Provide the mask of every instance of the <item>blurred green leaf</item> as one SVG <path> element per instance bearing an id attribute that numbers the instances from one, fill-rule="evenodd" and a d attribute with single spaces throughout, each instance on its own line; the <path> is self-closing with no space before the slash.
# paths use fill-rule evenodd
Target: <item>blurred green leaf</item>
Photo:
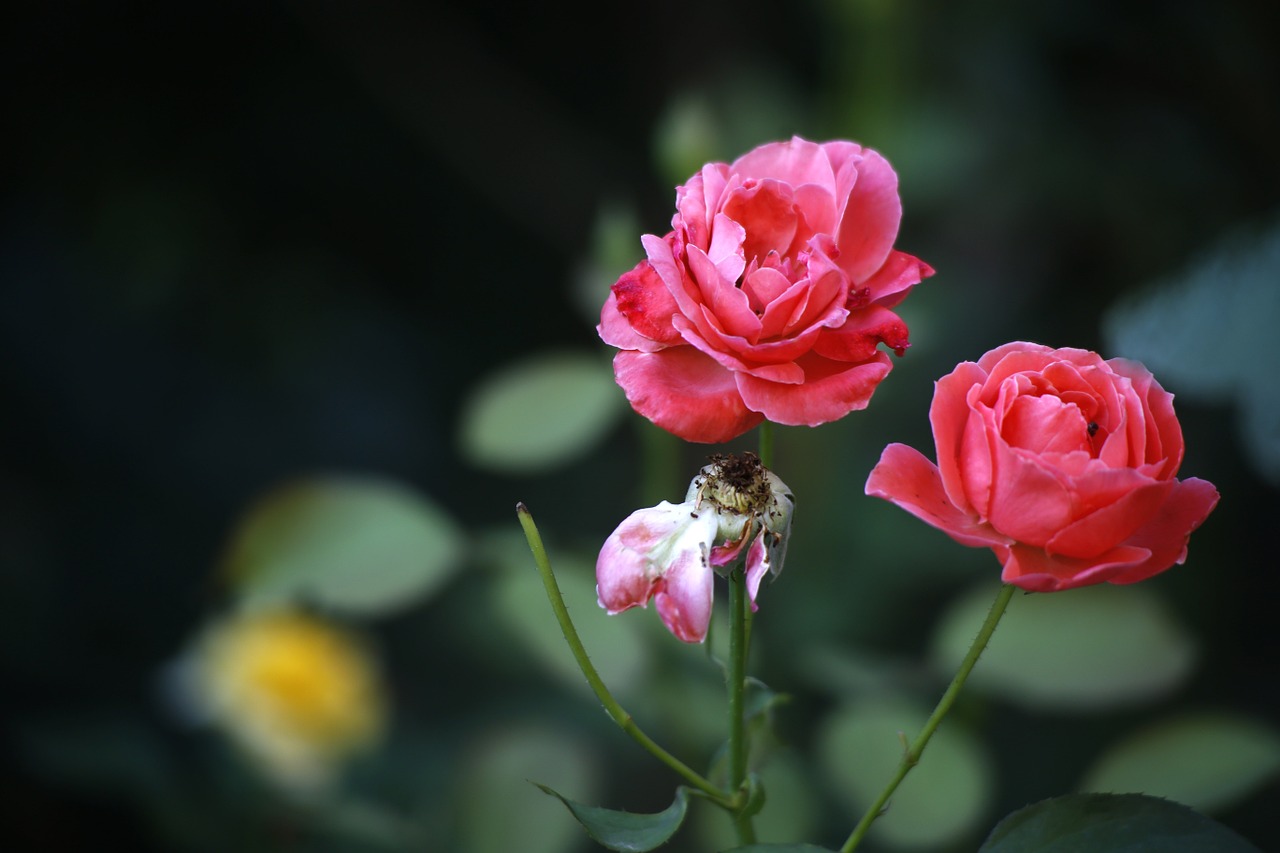
<path id="1" fill-rule="evenodd" d="M 459 441 L 462 452 L 470 462 L 482 468 L 517 474 L 535 473 L 569 461 L 587 452 L 605 435 L 625 409 L 625 398 L 615 383 L 610 367 L 597 354 L 577 352 L 539 354 L 511 365 L 483 379 L 464 404 L 459 423 Z"/>
<path id="2" fill-rule="evenodd" d="M 666 843 L 680 827 L 686 815 L 688 802 L 688 790 L 682 786 L 678 788 L 672 805 L 661 812 L 653 814 L 639 814 L 584 805 L 571 800 L 549 787 L 535 782 L 542 791 L 560 800 L 586 830 L 591 839 L 612 850 L 639 853 L 652 850 Z"/>
<path id="3" fill-rule="evenodd" d="M 1057 593 L 1016 595 L 968 682 L 976 689 L 990 691 L 1029 707 L 1059 710 L 1100 708 L 1130 704 L 1163 694 L 1181 682 L 1190 672 L 1195 658 L 1193 642 L 1159 598 L 1145 587 L 1101 585 Z M 932 660 L 940 672 L 955 671 L 987 613 L 995 590 L 985 585 L 954 601 L 942 617 L 932 639 Z"/>
<path id="4" fill-rule="evenodd" d="M 463 842 L 458 848 L 473 853 L 561 853 L 575 848 L 581 833 L 572 815 L 555 807 L 528 782 L 535 779 L 546 780 L 560 790 L 593 790 L 598 776 L 592 754 L 581 741 L 557 729 L 542 725 L 484 732 L 475 749 L 460 759 L 458 766 L 463 769 L 459 781 L 459 827 Z"/>
<path id="5" fill-rule="evenodd" d="M 1077 794 L 1044 801 L 1014 812 L 997 825 L 978 853 L 1191 853 L 1258 853 L 1257 849 L 1234 832 L 1180 804 L 1142 795 Z"/>
<path id="6" fill-rule="evenodd" d="M 933 736 L 918 766 L 908 775 L 891 800 L 887 813 L 877 820 L 870 834 L 882 844 L 904 848 L 935 848 L 975 828 L 987 806 L 993 784 L 991 765 L 983 747 L 958 721 L 950 720 Z M 906 749 L 902 738 L 913 739 L 927 720 L 929 711 L 901 697 L 883 697 L 845 706 L 826 720 L 819 733 L 816 750 L 837 793 L 849 802 L 855 814 L 868 808 L 892 777 Z"/>
<path id="7" fill-rule="evenodd" d="M 721 853 L 836 853 L 824 847 L 819 847 L 813 844 L 749 844 L 744 847 L 737 847 L 725 850 Z"/>
<path id="8" fill-rule="evenodd" d="M 1216 243 L 1184 272 L 1110 308 L 1102 325 L 1112 351 L 1144 362 L 1172 391 L 1206 401 L 1233 400 L 1242 413 L 1237 423 L 1248 455 L 1258 472 L 1280 486 L 1280 386 L 1273 381 L 1275 364 L 1280 363 L 1280 337 L 1275 332 L 1275 320 L 1280 314 L 1280 223 L 1273 223 L 1257 234 L 1232 234 Z M 1231 347 L 1221 346 L 1217 330 L 1230 330 Z"/>
<path id="9" fill-rule="evenodd" d="M 491 532 L 484 537 L 481 547 L 502 569 L 495 579 L 498 587 L 492 600 L 499 623 L 519 636 L 521 648 L 567 685 L 589 694 L 589 687 L 560 630 L 528 546 L 518 530 Z M 597 603 L 594 570 L 582 558 L 557 551 L 551 555 L 552 565 L 560 591 L 584 646 L 605 683 L 620 697 L 640 686 L 648 664 L 647 639 L 641 631 L 646 614 L 638 612 L 610 617 Z"/>
<path id="10" fill-rule="evenodd" d="M 1091 767 L 1079 787 L 1081 791 L 1126 793 L 1136 792 L 1165 797 L 1207 813 L 1231 805 L 1280 772 L 1280 733 L 1264 723 L 1237 715 L 1224 713 L 1187 716 L 1145 727 L 1112 747 Z"/>
<path id="11" fill-rule="evenodd" d="M 375 615 L 415 604 L 437 590 L 459 566 L 464 550 L 463 536 L 450 517 L 433 503 L 396 482 L 374 478 L 332 477 L 303 480 L 280 488 L 259 501 L 239 523 L 221 569 L 245 602 L 253 605 L 302 600 L 345 614 Z"/>

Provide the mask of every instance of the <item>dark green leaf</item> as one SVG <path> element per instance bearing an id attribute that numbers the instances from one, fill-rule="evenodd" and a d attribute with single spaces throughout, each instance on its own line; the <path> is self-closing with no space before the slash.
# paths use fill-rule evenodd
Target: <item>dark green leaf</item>
<path id="1" fill-rule="evenodd" d="M 534 783 L 546 793 L 559 799 L 582 825 L 592 839 L 611 850 L 638 853 L 655 849 L 668 841 L 678 829 L 685 818 L 688 802 L 688 789 L 679 787 L 672 805 L 658 814 L 638 814 L 584 805 L 568 799 L 549 787 Z"/>
<path id="2" fill-rule="evenodd" d="M 721 853 L 836 853 L 834 850 L 812 844 L 749 844 L 744 847 L 736 847 L 730 850 L 721 850 Z"/>
<path id="3" fill-rule="evenodd" d="M 1076 794 L 1044 801 L 1016 811 L 998 823 L 978 853 L 1136 853 L 1259 853 L 1258 849 L 1229 829 L 1178 803 L 1138 794 Z"/>

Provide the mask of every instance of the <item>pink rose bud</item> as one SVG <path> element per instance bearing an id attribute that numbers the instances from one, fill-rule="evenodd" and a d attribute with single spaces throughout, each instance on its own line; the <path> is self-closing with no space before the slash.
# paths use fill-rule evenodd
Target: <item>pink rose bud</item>
<path id="1" fill-rule="evenodd" d="M 648 257 L 614 283 L 597 328 L 603 341 L 622 350 L 614 358 L 615 377 L 635 410 L 657 425 L 689 441 L 712 443 L 731 440 L 766 419 L 780 424 L 817 426 L 863 408 L 892 366 L 880 343 L 900 354 L 909 346 L 907 325 L 891 309 L 934 270 L 916 258 L 893 249 L 901 216 L 896 174 L 882 155 L 851 142 L 836 141 L 818 144 L 798 138 L 761 146 L 730 164 L 710 163 L 678 190 L 672 232 L 641 238 Z"/>
<path id="2" fill-rule="evenodd" d="M 1216 505 L 1220 496 L 1211 483 L 1198 479 L 1175 479 L 1183 457 L 1183 437 L 1169 395 L 1141 364 L 1077 349 L 1055 349 L 1031 343 L 1010 343 L 985 354 L 977 363 L 965 362 L 936 383 L 930 414 L 938 459 L 937 467 L 915 449 L 899 444 L 888 445 L 867 481 L 866 494 L 886 498 L 964 545 L 992 548 L 1003 564 L 1003 581 L 1031 591 L 1055 591 L 1105 582 L 1125 584 L 1143 580 L 1185 561 L 1189 537 Z"/>
<path id="3" fill-rule="evenodd" d="M 612 615 L 654 600 L 661 620 L 676 637 L 685 642 L 701 642 L 705 638 L 712 610 L 714 573 L 723 573 L 745 551 L 746 580 L 752 607 L 765 573 L 778 574 L 784 562 L 794 502 L 787 486 L 751 453 L 739 457 L 717 455 L 691 482 L 685 501 L 677 505 L 667 502 L 632 513 L 607 539 L 596 562 L 598 604 Z"/>

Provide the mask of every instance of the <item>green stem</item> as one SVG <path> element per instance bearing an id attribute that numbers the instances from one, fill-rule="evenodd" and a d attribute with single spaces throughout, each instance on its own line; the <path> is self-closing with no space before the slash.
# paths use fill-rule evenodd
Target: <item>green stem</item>
<path id="1" fill-rule="evenodd" d="M 772 469 L 774 452 L 774 434 L 772 422 L 766 420 L 760 424 L 758 436 L 759 446 L 758 455 L 764 467 Z"/>
<path id="2" fill-rule="evenodd" d="M 727 809 L 734 809 L 734 802 L 709 781 L 662 748 L 640 729 L 631 716 L 613 697 L 590 660 L 569 615 L 544 546 L 528 508 L 522 503 L 517 503 L 517 514 L 532 552 L 547 595 L 565 639 L 588 683 L 611 718 L 634 740 L 710 799 Z"/>
<path id="3" fill-rule="evenodd" d="M 730 620 L 728 686 L 729 724 L 729 791 L 737 794 L 741 805 L 734 815 L 734 821 L 740 843 L 751 844 L 755 842 L 755 834 L 751 817 L 744 814 L 746 795 L 744 785 L 747 777 L 748 745 L 745 729 L 745 673 L 748 644 L 747 629 L 748 597 L 746 593 L 745 567 L 733 572 L 729 579 L 730 601 Z"/>
<path id="4" fill-rule="evenodd" d="M 891 797 L 911 769 L 919 762 L 925 748 L 942 721 L 951 708 L 978 659 L 988 644 L 1016 589 L 1013 585 L 1004 585 L 995 599 L 981 628 L 962 662 L 958 671 L 920 733 L 905 751 L 902 759 L 892 779 L 863 816 L 839 853 L 852 853 L 867 833 L 874 821 L 883 813 Z"/>

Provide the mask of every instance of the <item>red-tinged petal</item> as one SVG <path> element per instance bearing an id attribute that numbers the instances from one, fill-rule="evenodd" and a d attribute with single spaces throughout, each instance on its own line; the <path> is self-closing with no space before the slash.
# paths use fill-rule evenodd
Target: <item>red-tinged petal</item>
<path id="1" fill-rule="evenodd" d="M 1127 544 L 1148 549 L 1152 555 L 1147 561 L 1123 572 L 1113 579 L 1113 583 L 1127 584 L 1143 580 L 1185 561 L 1190 534 L 1202 524 L 1218 503 L 1219 494 L 1212 484 L 1197 478 L 1192 478 L 1175 482 L 1173 490 L 1165 504 L 1152 520 L 1128 540 Z"/>
<path id="2" fill-rule="evenodd" d="M 878 463 L 872 470 L 865 487 L 866 494 L 888 500 L 925 522 L 944 532 L 963 545 L 974 547 L 985 547 L 1008 544 L 1010 540 L 954 504 L 945 490 L 938 468 L 918 451 L 908 446 L 895 443 L 886 447 Z"/>
<path id="3" fill-rule="evenodd" d="M 1140 486 L 1132 487 L 1123 494 L 1113 497 L 1095 510 L 1064 527 L 1050 539 L 1046 546 L 1047 553 L 1080 558 L 1091 558 L 1131 539 L 1135 531 L 1141 528 L 1160 512 L 1175 484 L 1173 481 L 1147 481 Z M 1087 500 L 1091 496 L 1085 495 L 1081 500 Z"/>
<path id="4" fill-rule="evenodd" d="M 714 574 L 706 562 L 706 554 L 687 549 L 680 552 L 677 559 L 659 582 L 653 597 L 659 616 L 670 631 L 680 640 L 687 643 L 699 643 L 705 639 L 712 612 Z"/>
<path id="5" fill-rule="evenodd" d="M 810 350 L 818 330 L 807 338 L 788 339 L 766 345 L 752 346 L 742 339 L 721 334 L 713 329 L 709 341 L 685 318 L 677 316 L 674 323 L 684 340 L 727 370 L 744 373 L 774 382 L 797 385 L 806 379 L 802 368 L 793 363 L 795 358 Z"/>
<path id="6" fill-rule="evenodd" d="M 866 281 L 858 285 L 858 289 L 866 288 L 869 301 L 886 308 L 892 308 L 905 299 L 912 289 L 924 279 L 933 275 L 936 270 L 916 257 L 894 249 L 889 254 L 884 264 Z"/>
<path id="7" fill-rule="evenodd" d="M 676 303 L 664 282 L 648 261 L 642 261 L 632 270 L 625 274 L 612 286 L 610 296 L 618 312 L 638 335 L 659 344 L 667 345 L 679 342 L 679 335 L 671 324 L 671 317 L 677 310 Z M 606 343 L 623 348 L 646 348 L 624 346 L 604 337 Z M 606 320 L 602 315 L 602 327 Z"/>
<path id="8" fill-rule="evenodd" d="M 860 362 L 872 357 L 882 341 L 900 354 L 908 345 L 908 330 L 906 324 L 893 312 L 877 306 L 872 306 L 851 314 L 843 325 L 834 329 L 823 329 L 812 349 L 819 355 L 836 361 L 851 362 Z"/>
<path id="9" fill-rule="evenodd" d="M 897 235 L 902 213 L 896 173 L 884 158 L 872 150 L 865 150 L 858 171 L 857 179 L 845 205 L 836 237 L 840 253 L 839 262 L 855 285 L 860 286 L 885 264 Z"/>
<path id="10" fill-rule="evenodd" d="M 940 473 L 949 500 L 958 507 L 967 508 L 966 489 L 961 466 L 963 440 L 970 415 L 968 397 L 971 389 L 980 388 L 987 375 L 978 365 L 971 362 L 962 362 L 951 373 L 936 382 L 929 415 L 934 437 Z M 987 466 L 989 483 L 990 464 L 988 459 Z M 985 504 L 978 512 L 985 512 Z"/>
<path id="11" fill-rule="evenodd" d="M 797 362 L 804 372 L 804 383 L 800 385 L 774 383 L 745 374 L 737 373 L 737 384 L 743 400 L 749 409 L 762 413 L 763 417 L 780 424 L 813 426 L 837 420 L 852 411 L 865 408 L 878 384 L 890 371 L 889 355 L 878 351 L 871 360 L 854 365 L 828 360 L 812 354 L 805 356 Z"/>
<path id="12" fill-rule="evenodd" d="M 715 265 L 721 279 L 731 284 L 738 282 L 746 267 L 743 246 L 747 233 L 743 226 L 721 212 L 715 216 L 711 244 L 706 253 L 709 260 Z"/>
<path id="13" fill-rule="evenodd" d="M 763 415 L 748 408 L 741 397 L 733 374 L 693 347 L 681 346 L 652 353 L 623 351 L 616 355 L 614 361 L 615 378 L 635 410 L 662 428 L 689 441 L 705 443 L 724 442 L 744 433 L 762 421 Z"/>
<path id="14" fill-rule="evenodd" d="M 625 350 L 658 351 L 667 345 L 642 336 L 635 331 L 627 320 L 617 309 L 615 296 L 610 292 L 602 309 L 601 321 L 596 328 L 599 335 L 606 344 Z"/>
<path id="15" fill-rule="evenodd" d="M 730 280 L 722 278 L 719 270 L 701 250 L 695 247 L 690 247 L 687 258 L 689 269 L 699 289 L 702 304 L 713 320 L 707 323 L 698 323 L 705 337 L 711 328 L 752 340 L 757 339 L 760 329 L 760 320 L 750 306 L 748 296 Z M 696 321 L 696 317 L 686 312 L 686 316 Z"/>
<path id="16" fill-rule="evenodd" d="M 830 234 L 834 231 L 836 219 L 835 196 L 831 188 L 812 184 L 801 184 L 793 188 L 796 212 L 799 219 L 792 242 L 782 254 L 790 256 L 803 249 L 814 234 Z"/>
<path id="17" fill-rule="evenodd" d="M 733 190 L 724 200 L 723 215 L 737 223 L 745 232 L 745 241 L 740 244 L 746 259 L 764 258 L 770 252 L 787 253 L 796 234 L 798 221 L 793 194 L 788 184 L 766 177 Z"/>
<path id="18" fill-rule="evenodd" d="M 735 160 L 730 167 L 730 172 L 746 177 L 767 177 L 777 179 L 794 186 L 810 183 L 825 187 L 834 187 L 834 173 L 822 145 L 805 140 L 797 136 L 788 141 L 763 145 Z"/>
<path id="19" fill-rule="evenodd" d="M 792 282 L 778 270 L 771 268 L 756 268 L 744 277 L 742 289 L 748 296 L 752 310 L 762 314 L 777 300 L 792 287 Z M 779 323 L 778 328 L 769 330 L 761 329 L 762 337 L 776 334 L 782 329 Z"/>
<path id="20" fill-rule="evenodd" d="M 990 351 L 983 355 L 976 364 L 991 377 L 992 383 L 996 385 L 1013 372 L 1025 370 L 1038 370 L 1052 362 L 1054 350 L 1048 346 L 1025 342 L 1011 342 Z M 1015 359 L 1007 364 L 1006 359 Z"/>
<path id="21" fill-rule="evenodd" d="M 988 518 L 993 527 L 1002 533 L 1021 542 L 1043 548 L 1054 535 L 1073 520 L 1073 494 L 1064 475 L 1050 467 L 1039 457 L 1017 448 L 1010 448 L 1004 441 L 994 440 L 992 444 L 995 475 Z"/>
<path id="22" fill-rule="evenodd" d="M 1143 564 L 1150 559 L 1151 552 L 1146 548 L 1130 546 L 1119 546 L 1098 557 L 1082 560 L 1059 556 L 1050 556 L 1040 549 L 1019 544 L 1006 548 L 996 549 L 1003 562 L 1002 580 L 1025 590 L 1035 592 L 1054 592 L 1112 581 L 1126 571 Z"/>
<path id="23" fill-rule="evenodd" d="M 842 324 L 848 315 L 846 304 L 849 288 L 848 278 L 836 263 L 819 248 L 815 246 L 809 256 L 807 268 L 808 291 L 803 302 L 798 305 L 784 328 L 789 332 L 799 332 L 814 326 L 836 327 Z"/>
<path id="24" fill-rule="evenodd" d="M 1024 396 L 1015 400 L 1002 423 L 1002 435 L 1010 445 L 1036 453 L 1066 453 L 1090 447 L 1086 420 L 1076 405 L 1065 404 L 1058 396 Z"/>

